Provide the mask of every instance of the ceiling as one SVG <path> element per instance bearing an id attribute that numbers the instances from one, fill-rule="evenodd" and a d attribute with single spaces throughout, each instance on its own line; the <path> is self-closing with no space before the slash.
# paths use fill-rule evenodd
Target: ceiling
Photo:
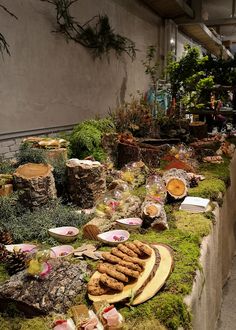
<path id="1" fill-rule="evenodd" d="M 189 36 L 192 39 L 200 43 L 208 50 L 216 55 L 223 50 L 223 56 L 230 57 L 233 55 L 229 52 L 236 53 L 236 0 L 144 0 L 154 11 L 164 18 L 170 18 L 178 25 L 179 29 Z M 222 46 L 222 42 L 230 51 L 230 52 Z"/>
<path id="2" fill-rule="evenodd" d="M 230 49 L 232 53 L 236 52 L 236 0 L 203 0 L 202 10 L 204 22 L 208 27 L 213 27 L 219 35 L 223 41 L 227 41 L 226 44 Z"/>

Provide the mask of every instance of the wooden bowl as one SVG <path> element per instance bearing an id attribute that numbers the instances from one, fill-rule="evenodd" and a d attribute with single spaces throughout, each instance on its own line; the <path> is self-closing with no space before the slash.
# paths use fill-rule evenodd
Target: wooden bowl
<path id="1" fill-rule="evenodd" d="M 115 246 L 128 240 L 130 235 L 128 231 L 124 230 L 111 230 L 113 231 L 108 231 L 97 235 L 98 240 L 108 245 Z"/>
<path id="2" fill-rule="evenodd" d="M 116 222 L 119 226 L 120 227 L 131 231 L 134 230 L 139 229 L 141 227 L 143 220 L 139 218 L 123 218 L 121 219 L 117 219 Z"/>
<path id="3" fill-rule="evenodd" d="M 54 238 L 58 241 L 62 243 L 67 243 L 75 241 L 79 233 L 79 231 L 76 227 L 72 227 L 66 226 L 65 227 L 61 227 L 51 228 L 48 230 L 49 235 Z"/>
<path id="4" fill-rule="evenodd" d="M 73 256 L 72 255 L 74 251 L 74 248 L 72 246 L 68 245 L 59 245 L 61 246 L 56 246 L 51 248 L 50 258 L 64 258 L 69 256 Z"/>

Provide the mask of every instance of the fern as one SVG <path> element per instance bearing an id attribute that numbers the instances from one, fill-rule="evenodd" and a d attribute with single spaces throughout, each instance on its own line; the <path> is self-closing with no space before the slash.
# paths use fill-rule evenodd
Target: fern
<path id="1" fill-rule="evenodd" d="M 74 129 L 71 135 L 70 140 L 70 147 L 72 152 L 72 156 L 82 159 L 86 157 L 91 155 L 97 160 L 102 161 L 106 159 L 106 152 L 102 149 L 101 145 L 102 137 L 103 133 L 107 133 L 115 131 L 115 127 L 113 123 L 109 117 L 104 119 L 94 120 L 88 120 L 78 124 Z"/>

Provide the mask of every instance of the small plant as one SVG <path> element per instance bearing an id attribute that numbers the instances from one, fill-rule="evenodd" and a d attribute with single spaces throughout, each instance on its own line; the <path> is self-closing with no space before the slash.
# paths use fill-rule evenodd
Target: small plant
<path id="1" fill-rule="evenodd" d="M 25 142 L 20 145 L 19 153 L 18 151 L 17 158 L 18 164 L 20 165 L 28 163 L 47 163 L 45 154 L 44 150 L 40 149 L 32 148 L 30 144 L 26 142 Z"/>
<path id="2" fill-rule="evenodd" d="M 0 158 L 0 174 L 12 174 L 15 170 L 15 169 L 10 160 L 6 160 L 1 157 Z"/>
<path id="3" fill-rule="evenodd" d="M 112 132 L 116 129 L 111 119 L 105 118 L 106 119 L 92 120 L 85 121 L 76 125 L 71 135 L 70 140 L 70 146 L 72 153 L 72 157 L 76 157 L 82 159 L 88 156 L 93 156 L 96 160 L 100 161 L 104 161 L 106 158 L 106 154 L 101 145 L 102 141 L 102 134 Z"/>
<path id="4" fill-rule="evenodd" d="M 159 66 L 160 68 L 159 62 L 156 58 L 157 53 L 156 55 L 157 50 L 155 46 L 151 45 L 152 46 L 149 46 L 146 53 L 146 57 L 145 61 L 142 61 L 143 66 L 144 65 L 146 74 L 149 75 L 154 91 L 156 91 L 159 78 Z"/>
<path id="5" fill-rule="evenodd" d="M 87 216 L 76 213 L 74 207 L 70 206 L 65 206 L 61 204 L 60 200 L 55 200 L 48 204 L 48 205 L 33 211 L 27 210 L 23 210 L 16 199 L 11 198 L 1 197 L 0 200 L 0 228 L 2 228 L 13 234 L 14 241 L 17 243 L 21 243 L 25 241 L 31 241 L 35 240 L 41 242 L 45 242 L 50 243 L 52 239 L 48 235 L 48 229 L 53 227 L 70 226 L 80 227 L 88 221 L 88 217 Z"/>
<path id="6" fill-rule="evenodd" d="M 146 101 L 143 95 L 139 93 L 139 98 L 132 96 L 130 102 L 126 102 L 118 108 L 112 114 L 115 125 L 118 132 L 129 132 L 138 137 L 148 136 L 151 130 L 153 122 L 152 117 L 151 111 L 151 107 Z"/>

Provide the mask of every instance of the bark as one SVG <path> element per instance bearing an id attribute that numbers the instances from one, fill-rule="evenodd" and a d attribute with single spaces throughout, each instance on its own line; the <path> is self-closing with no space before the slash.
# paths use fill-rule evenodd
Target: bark
<path id="1" fill-rule="evenodd" d="M 54 178 L 52 172 L 53 169 L 51 165 L 47 164 L 38 164 L 29 163 L 19 166 L 13 175 L 15 185 L 17 189 L 21 191 L 19 198 L 21 203 L 31 208 L 40 206 L 46 204 L 50 200 L 56 198 L 56 191 Z"/>
<path id="2" fill-rule="evenodd" d="M 66 165 L 67 169 L 68 189 L 69 195 L 72 202 L 80 207 L 85 209 L 94 207 L 97 201 L 105 192 L 106 186 L 105 171 L 103 166 L 99 162 L 95 162 L 87 160 L 81 160 L 73 159 L 68 161 Z"/>
<path id="3" fill-rule="evenodd" d="M 63 261 L 56 260 L 52 261 L 52 269 L 47 278 L 43 280 L 39 280 L 32 277 L 28 277 L 25 271 L 22 271 L 13 276 L 7 281 L 0 286 L 0 304 L 2 308 L 5 302 L 14 302 L 20 310 L 22 310 L 27 314 L 31 316 L 35 315 L 46 314 L 53 312 L 60 313 L 66 313 L 69 308 L 74 304 L 74 300 L 86 287 L 84 280 L 85 276 L 91 274 L 85 262 L 81 262 L 72 264 L 68 261 Z"/>

